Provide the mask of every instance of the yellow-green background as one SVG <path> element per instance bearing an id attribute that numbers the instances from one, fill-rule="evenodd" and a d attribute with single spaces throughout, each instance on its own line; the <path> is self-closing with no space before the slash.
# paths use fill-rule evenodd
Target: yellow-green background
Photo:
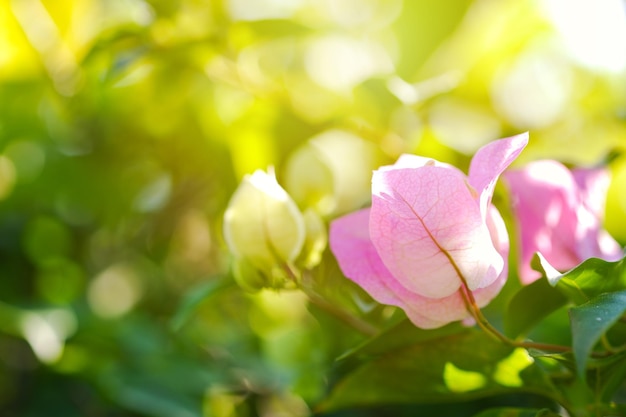
<path id="1" fill-rule="evenodd" d="M 223 0 L 9 0 L 0 2 L 0 414 L 4 416 L 176 416 L 287 415 L 308 415 L 329 384 L 325 376 L 335 357 L 360 340 L 327 317 L 312 317 L 297 294 L 247 294 L 228 283 L 229 257 L 221 233 L 221 215 L 243 175 L 274 165 L 279 180 L 302 206 L 317 204 L 326 220 L 367 203 L 370 170 L 406 152 L 428 155 L 465 168 L 474 151 L 492 139 L 529 131 L 531 141 L 516 164 L 540 158 L 555 158 L 571 166 L 609 165 L 615 175 L 607 200 L 607 228 L 622 244 L 626 244 L 626 70 L 626 22 L 622 2 L 588 2 L 489 0 Z M 307 164 L 306 151 L 312 146 L 330 158 L 330 173 Z M 349 291 L 341 283 L 334 292 Z"/>

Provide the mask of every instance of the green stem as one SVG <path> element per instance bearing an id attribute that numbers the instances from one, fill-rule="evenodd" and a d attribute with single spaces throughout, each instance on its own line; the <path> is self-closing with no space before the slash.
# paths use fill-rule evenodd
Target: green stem
<path id="1" fill-rule="evenodd" d="M 362 320 L 328 301 L 302 282 L 299 275 L 290 264 L 284 264 L 283 267 L 287 275 L 296 286 L 298 288 L 306 294 L 310 302 L 322 310 L 328 313 L 334 317 L 363 334 L 370 337 L 377 335 L 379 333 L 379 329 L 367 322 Z M 310 278 L 305 281 L 309 282 Z M 310 271 L 305 271 L 306 273 Z"/>
<path id="2" fill-rule="evenodd" d="M 480 327 L 486 332 L 505 344 L 514 347 L 519 347 L 528 349 L 531 348 L 556 352 L 570 352 L 573 350 L 567 346 L 526 341 L 517 341 L 509 338 L 503 334 L 488 321 L 477 304 L 472 292 L 468 288 L 464 281 L 463 283 L 461 292 L 467 308 L 470 313 Z"/>
<path id="3" fill-rule="evenodd" d="M 572 352 L 572 348 L 568 346 L 527 341 L 518 341 L 508 338 L 492 325 L 491 325 L 478 306 L 472 293 L 463 280 L 461 292 L 467 308 L 470 313 L 477 323 L 484 331 L 503 343 L 513 347 L 519 347 L 528 349 L 532 348 L 547 351 L 568 353 Z M 608 347 L 605 344 L 606 350 L 604 351 L 591 353 L 591 357 L 596 358 L 604 358 L 621 353 L 626 352 L 626 344 L 619 347 Z M 603 335 L 602 342 L 607 344 L 608 341 Z"/>
<path id="4" fill-rule="evenodd" d="M 311 290 L 303 287 L 299 288 L 306 294 L 311 302 L 319 308 L 334 316 L 336 318 L 363 334 L 371 337 L 378 334 L 378 329 L 370 324 L 356 317 L 326 300 L 322 297 Z"/>

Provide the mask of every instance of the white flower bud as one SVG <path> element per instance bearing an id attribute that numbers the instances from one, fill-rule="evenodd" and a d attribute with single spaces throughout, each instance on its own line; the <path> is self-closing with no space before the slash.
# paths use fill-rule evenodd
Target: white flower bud
<path id="1" fill-rule="evenodd" d="M 304 243 L 306 232 L 305 222 L 302 214 L 292 199 L 278 183 L 272 168 L 266 172 L 259 170 L 245 177 L 233 195 L 224 216 L 224 234 L 225 240 L 231 252 L 238 258 L 245 258 L 256 267 L 265 271 L 269 270 L 278 263 L 293 261 L 301 251 Z"/>

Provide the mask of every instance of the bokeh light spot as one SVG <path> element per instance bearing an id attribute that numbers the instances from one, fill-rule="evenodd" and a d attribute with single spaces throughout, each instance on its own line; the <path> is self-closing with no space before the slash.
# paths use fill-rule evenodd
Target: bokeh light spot
<path id="1" fill-rule="evenodd" d="M 305 67 L 310 77 L 320 85 L 331 90 L 341 92 L 348 91 L 366 79 L 374 75 L 389 73 L 393 70 L 393 63 L 381 45 L 371 42 L 362 41 L 345 36 L 335 35 L 328 35 L 315 39 L 310 45 L 305 56 Z"/>
<path id="2" fill-rule="evenodd" d="M 293 14 L 302 4 L 304 0 L 256 0 L 252 2 L 247 0 L 228 0 L 226 5 L 229 13 L 235 20 L 246 20 L 250 21 L 255 20 L 272 19 L 287 18 Z"/>
<path id="3" fill-rule="evenodd" d="M 142 296 L 143 290 L 140 280 L 133 268 L 125 264 L 115 264 L 106 269 L 95 277 L 89 286 L 87 295 L 90 306 L 94 313 L 104 318 L 117 318 L 127 313 L 132 309 Z"/>
<path id="4" fill-rule="evenodd" d="M 499 120 L 486 108 L 480 105 L 460 99 L 445 98 L 435 102 L 431 109 L 429 116 L 429 121 L 432 129 L 439 141 L 452 148 L 471 155 L 484 144 L 499 137 L 501 129 Z"/>
<path id="5" fill-rule="evenodd" d="M 571 98 L 571 90 L 572 74 L 567 62 L 552 48 L 547 45 L 543 45 L 520 55 L 512 65 L 507 68 L 503 67 L 493 82 L 491 93 L 496 110 L 509 120 L 512 124 L 521 129 L 538 129 L 555 123 L 562 114 Z"/>
<path id="6" fill-rule="evenodd" d="M 30 345 L 38 359 L 46 363 L 54 363 L 62 356 L 65 339 L 76 331 L 77 325 L 75 316 L 70 311 L 58 309 L 41 312 L 28 312 L 24 314 L 20 323 L 24 336 Z"/>
<path id="7" fill-rule="evenodd" d="M 619 0 L 605 0 L 596 2 L 585 0 L 543 0 L 541 3 L 546 14 L 557 30 L 566 49 L 575 61 L 584 66 L 593 70 L 618 73 L 626 69 L 626 2 Z"/>

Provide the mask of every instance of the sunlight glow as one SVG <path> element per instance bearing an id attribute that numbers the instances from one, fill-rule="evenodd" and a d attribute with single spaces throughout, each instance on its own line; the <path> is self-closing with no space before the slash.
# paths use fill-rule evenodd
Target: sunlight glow
<path id="1" fill-rule="evenodd" d="M 346 36 L 328 35 L 317 39 L 311 43 L 306 53 L 305 60 L 306 69 L 311 78 L 320 85 L 331 90 L 342 92 L 349 90 L 368 78 L 374 75 L 389 73 L 394 69 L 390 58 L 382 47 L 375 43 L 358 40 Z"/>
<path id="2" fill-rule="evenodd" d="M 446 362 L 444 369 L 443 378 L 446 386 L 450 391 L 458 393 L 468 392 L 479 389 L 485 386 L 487 382 L 486 377 L 482 374 L 478 372 L 468 371 L 460 369 L 450 362 Z"/>
<path id="3" fill-rule="evenodd" d="M 64 95 L 72 95 L 76 90 L 78 78 L 78 69 L 75 56 L 63 40 L 55 23 L 44 5 L 38 0 L 13 0 L 11 4 L 15 16 L 31 44 L 40 54 L 47 71 L 58 92 Z"/>
<path id="4" fill-rule="evenodd" d="M 302 4 L 304 0 L 258 0 L 254 1 L 242 0 L 227 0 L 226 5 L 229 13 L 235 20 L 245 20 L 252 21 L 256 20 L 289 18 Z"/>
<path id="5" fill-rule="evenodd" d="M 596 71 L 619 72 L 626 68 L 626 3 L 620 0 L 591 1 L 587 0 L 543 0 L 542 5 L 547 16 L 552 22 L 573 59 L 584 66 Z"/>
<path id="6" fill-rule="evenodd" d="M 569 64 L 562 54 L 547 44 L 542 44 L 527 51 L 519 56 L 512 65 L 501 68 L 494 81 L 491 90 L 494 106 L 499 113 L 520 129 L 538 129 L 555 123 L 562 115 L 571 99 L 572 81 L 572 72 Z"/>
<path id="7" fill-rule="evenodd" d="M 470 155 L 490 141 L 499 137 L 501 132 L 500 123 L 491 110 L 472 102 L 453 98 L 438 99 L 430 109 L 429 120 L 432 128 L 440 141 L 448 146 Z"/>
<path id="8" fill-rule="evenodd" d="M 519 387 L 523 385 L 523 381 L 519 374 L 534 362 L 534 359 L 529 355 L 525 349 L 521 348 L 516 348 L 509 356 L 497 363 L 496 369 L 493 376 L 494 380 L 502 385 L 510 387 Z"/>

